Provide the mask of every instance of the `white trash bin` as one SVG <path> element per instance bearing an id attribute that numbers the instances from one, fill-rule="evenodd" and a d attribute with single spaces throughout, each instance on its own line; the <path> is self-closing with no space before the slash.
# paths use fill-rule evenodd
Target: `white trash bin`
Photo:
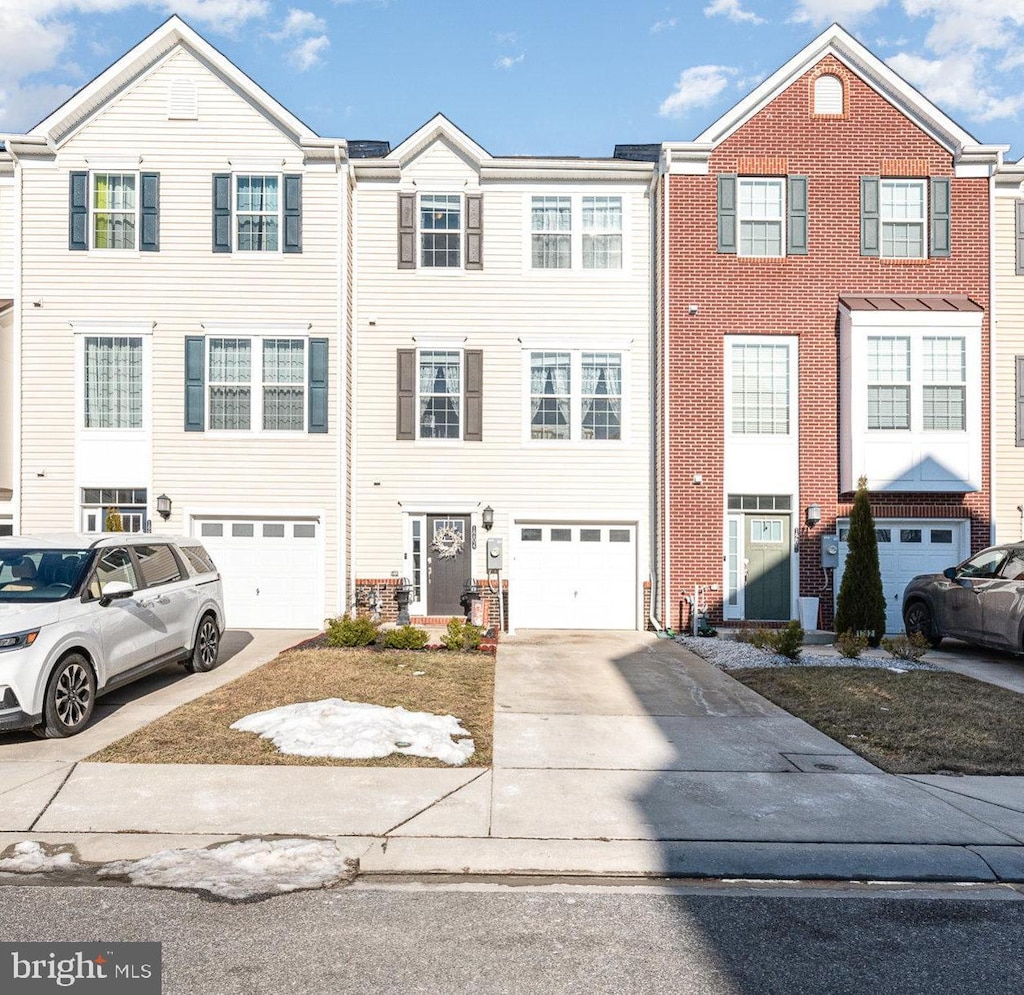
<path id="1" fill-rule="evenodd" d="M 800 625 L 806 632 L 818 629 L 819 597 L 798 597 L 798 612 Z"/>

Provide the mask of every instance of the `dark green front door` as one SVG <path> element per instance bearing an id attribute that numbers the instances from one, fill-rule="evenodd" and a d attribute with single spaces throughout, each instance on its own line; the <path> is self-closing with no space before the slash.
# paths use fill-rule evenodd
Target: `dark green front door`
<path id="1" fill-rule="evenodd" d="M 745 556 L 746 560 L 745 605 L 745 618 L 749 620 L 788 620 L 792 614 L 791 595 L 791 520 L 789 515 L 774 514 L 769 512 L 745 515 Z"/>

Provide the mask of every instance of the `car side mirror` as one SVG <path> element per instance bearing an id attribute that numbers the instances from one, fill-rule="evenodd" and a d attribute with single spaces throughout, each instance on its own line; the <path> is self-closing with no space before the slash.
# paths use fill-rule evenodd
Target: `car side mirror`
<path id="1" fill-rule="evenodd" d="M 130 584 L 124 581 L 110 581 L 102 586 L 101 591 L 100 604 L 104 607 L 109 606 L 113 600 L 128 598 L 133 595 L 134 590 Z"/>
<path id="2" fill-rule="evenodd" d="M 956 575 L 956 567 L 948 567 L 943 572 L 943 576 L 948 579 L 951 580 L 955 579 Z"/>

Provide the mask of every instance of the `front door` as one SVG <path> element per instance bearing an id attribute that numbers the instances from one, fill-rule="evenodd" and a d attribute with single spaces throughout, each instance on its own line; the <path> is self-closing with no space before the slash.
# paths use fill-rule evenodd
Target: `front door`
<path id="1" fill-rule="evenodd" d="M 439 516 L 427 516 L 426 585 L 427 614 L 433 616 L 464 615 L 464 608 L 461 602 L 465 586 L 471 575 L 471 557 L 467 542 L 469 534 L 469 516 Z"/>
<path id="2" fill-rule="evenodd" d="M 769 513 L 745 515 L 745 543 L 746 575 L 744 595 L 745 618 L 749 620 L 783 620 L 791 618 L 791 535 L 790 516 Z"/>

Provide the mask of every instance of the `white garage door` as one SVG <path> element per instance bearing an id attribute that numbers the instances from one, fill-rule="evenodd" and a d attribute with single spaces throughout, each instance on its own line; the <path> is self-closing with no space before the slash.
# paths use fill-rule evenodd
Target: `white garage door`
<path id="1" fill-rule="evenodd" d="M 518 628 L 634 629 L 636 625 L 637 573 L 636 527 L 631 525 L 580 523 L 534 523 L 516 522 L 513 536 L 512 588 L 510 592 L 510 623 Z"/>
<path id="2" fill-rule="evenodd" d="M 939 573 L 947 567 L 957 564 L 969 555 L 969 523 L 964 520 L 903 520 L 875 519 L 880 569 L 886 602 L 886 629 L 889 634 L 903 633 L 902 596 L 907 583 L 918 574 Z M 836 571 L 834 591 L 838 594 L 847 552 L 848 521 L 839 520 L 839 567 Z"/>
<path id="3" fill-rule="evenodd" d="M 324 576 L 320 522 L 316 519 L 233 518 L 201 518 L 193 521 L 193 534 L 199 536 L 213 558 L 222 577 L 227 624 L 234 628 L 321 628 L 324 620 Z"/>

